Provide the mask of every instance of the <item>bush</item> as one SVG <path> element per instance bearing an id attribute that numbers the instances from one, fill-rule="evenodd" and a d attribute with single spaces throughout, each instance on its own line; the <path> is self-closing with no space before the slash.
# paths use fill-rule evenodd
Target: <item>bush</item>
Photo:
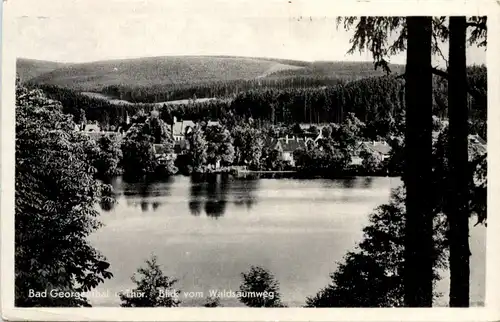
<path id="1" fill-rule="evenodd" d="M 261 267 L 256 266 L 252 266 L 248 272 L 242 274 L 243 282 L 240 286 L 240 293 L 239 300 L 248 307 L 283 307 L 281 300 L 281 296 L 279 292 L 279 284 L 271 273 Z"/>
<path id="2" fill-rule="evenodd" d="M 177 307 L 180 303 L 178 297 L 179 291 L 173 288 L 173 286 L 178 280 L 164 275 L 160 267 L 157 263 L 157 259 L 154 255 L 148 260 L 146 260 L 146 268 L 141 267 L 137 271 L 138 274 L 134 274 L 131 279 L 138 286 L 129 292 L 121 292 L 119 295 L 122 302 L 121 307 Z"/>

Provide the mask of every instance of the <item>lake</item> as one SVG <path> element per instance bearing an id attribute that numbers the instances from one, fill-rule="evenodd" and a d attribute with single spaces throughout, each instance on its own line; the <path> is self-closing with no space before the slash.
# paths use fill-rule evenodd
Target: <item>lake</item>
<path id="1" fill-rule="evenodd" d="M 271 271 L 279 282 L 283 301 L 287 306 L 303 306 L 307 296 L 312 296 L 330 282 L 329 274 L 335 270 L 338 261 L 361 240 L 363 227 L 368 223 L 368 216 L 377 206 L 389 201 L 391 189 L 401 185 L 400 178 L 376 177 L 365 177 L 335 180 L 259 179 L 240 179 L 217 175 L 203 181 L 177 175 L 166 182 L 150 184 L 140 183 L 132 184 L 124 182 L 119 178 L 112 182 L 117 195 L 117 204 L 112 208 L 103 206 L 101 221 L 105 225 L 90 237 L 92 243 L 109 260 L 114 277 L 99 286 L 95 291 L 110 294 L 110 296 L 95 296 L 90 299 L 94 306 L 118 306 L 120 301 L 114 293 L 136 287 L 130 278 L 151 254 L 156 254 L 165 274 L 178 279 L 177 289 L 208 294 L 209 290 L 238 290 L 241 280 L 241 273 L 248 270 L 251 265 L 259 265 Z M 478 304 L 484 300 L 484 227 L 475 227 L 471 233 L 472 264 L 471 301 Z M 205 298 L 180 296 L 184 306 L 203 305 Z M 444 293 L 443 303 L 447 302 L 448 279 L 446 274 L 437 289 Z M 236 299 L 226 299 L 220 302 L 225 306 L 241 306 Z"/>

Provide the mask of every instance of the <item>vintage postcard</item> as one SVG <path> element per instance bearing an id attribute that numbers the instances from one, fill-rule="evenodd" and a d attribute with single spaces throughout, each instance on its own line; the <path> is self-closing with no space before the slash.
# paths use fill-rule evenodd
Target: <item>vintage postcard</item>
<path id="1" fill-rule="evenodd" d="M 2 3 L 1 154 L 1 292 L 2 318 L 9 320 L 148 320 L 225 321 L 382 320 L 483 321 L 500 319 L 498 263 L 498 195 L 499 99 L 500 3 L 493 1 L 277 1 L 63 0 L 9 0 Z"/>

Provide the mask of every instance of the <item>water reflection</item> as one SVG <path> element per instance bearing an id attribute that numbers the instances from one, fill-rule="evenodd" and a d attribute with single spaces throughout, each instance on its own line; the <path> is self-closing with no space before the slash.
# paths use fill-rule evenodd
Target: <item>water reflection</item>
<path id="1" fill-rule="evenodd" d="M 105 212 L 109 212 L 114 209 L 114 208 L 116 204 L 118 195 L 120 195 L 116 192 L 118 191 L 119 184 L 116 179 L 111 179 L 107 178 L 107 179 L 102 180 L 102 183 L 106 185 L 101 193 L 102 193 L 102 197 L 99 203 L 100 205 L 101 210 Z"/>
<path id="2" fill-rule="evenodd" d="M 205 204 L 205 211 L 208 217 L 217 218 L 222 216 L 226 210 L 227 196 L 229 188 L 229 180 L 227 176 L 218 175 L 209 177 L 207 181 L 207 200 Z"/>
<path id="3" fill-rule="evenodd" d="M 257 179 L 247 179 L 245 180 L 238 180 L 234 182 L 232 188 L 236 194 L 235 197 L 234 203 L 236 206 L 245 207 L 250 210 L 256 201 L 255 192 L 258 188 L 259 180 Z"/>
<path id="4" fill-rule="evenodd" d="M 188 201 L 188 206 L 190 214 L 196 216 L 204 214 L 213 218 L 218 218 L 224 215 L 230 202 L 239 207 L 245 207 L 250 210 L 257 200 L 255 192 L 259 187 L 260 180 L 255 178 L 249 179 L 233 179 L 231 176 L 222 174 L 212 175 L 195 175 L 188 178 L 182 177 L 170 178 L 164 181 L 146 182 L 128 182 L 119 177 L 110 182 L 110 185 L 114 187 L 110 192 L 113 200 L 120 196 L 124 196 L 122 200 L 127 206 L 135 208 L 142 212 L 149 212 L 158 211 L 164 204 L 169 202 L 165 196 L 170 196 L 174 182 L 178 185 L 189 180 Z M 115 203 L 110 201 L 108 197 L 100 202 L 101 210 L 107 212 L 113 210 Z"/>
<path id="5" fill-rule="evenodd" d="M 190 188 L 190 199 L 188 203 L 189 209 L 191 214 L 197 216 L 201 214 L 202 208 L 203 200 L 202 200 L 204 192 L 203 193 L 204 188 L 202 180 L 196 177 L 191 177 Z"/>
<path id="6" fill-rule="evenodd" d="M 370 188 L 373 184 L 373 177 L 364 177 L 363 180 L 363 188 Z"/>
<path id="7" fill-rule="evenodd" d="M 103 199 L 101 199 L 100 204 L 100 208 L 105 212 L 109 212 L 114 209 L 116 203 L 114 201 L 110 201 Z"/>
<path id="8" fill-rule="evenodd" d="M 218 218 L 224 215 L 226 208 L 231 181 L 227 175 L 216 174 L 218 175 L 210 175 L 202 177 L 196 176 L 191 177 L 190 195 L 190 199 L 188 204 L 191 215 L 199 216 L 203 209 L 208 217 Z"/>
<path id="9" fill-rule="evenodd" d="M 343 188 L 351 188 L 355 187 L 356 182 L 356 178 L 352 177 L 348 177 L 350 178 L 345 178 L 341 180 L 340 181 L 342 185 Z"/>
<path id="10" fill-rule="evenodd" d="M 163 204 L 159 201 L 160 197 L 170 196 L 170 191 L 174 180 L 173 178 L 169 178 L 160 182 L 123 182 L 123 194 L 126 200 L 127 205 L 136 207 L 140 207 L 142 212 L 155 211 Z M 137 200 L 139 196 L 140 200 Z"/>

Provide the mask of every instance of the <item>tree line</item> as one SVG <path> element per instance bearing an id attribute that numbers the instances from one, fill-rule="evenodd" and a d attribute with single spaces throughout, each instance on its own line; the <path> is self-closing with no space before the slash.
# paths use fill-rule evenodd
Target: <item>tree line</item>
<path id="1" fill-rule="evenodd" d="M 50 85 L 41 85 L 42 89 L 52 98 L 62 102 L 66 112 L 75 116 L 75 121 L 79 122 L 80 110 L 84 110 L 88 120 L 97 121 L 104 127 L 111 125 L 117 126 L 126 120 L 127 115 L 134 115 L 141 109 L 148 112 L 158 108 L 164 120 L 170 122 L 172 118 L 197 120 L 206 119 L 216 119 L 228 122 L 235 122 L 250 117 L 263 123 L 279 124 L 306 123 L 341 123 L 350 111 L 369 126 L 376 128 L 384 121 L 394 120 L 406 108 L 405 99 L 405 82 L 400 75 L 367 78 L 356 81 L 318 88 L 297 88 L 293 89 L 257 88 L 238 92 L 231 99 L 200 102 L 193 101 L 186 104 L 164 104 L 160 106 L 152 104 L 118 105 L 103 99 L 94 98 L 66 89 Z M 482 66 L 468 67 L 468 78 L 470 87 L 480 95 L 468 96 L 469 112 L 472 131 L 484 137 L 486 133 L 486 114 L 487 106 L 485 98 L 486 86 L 486 67 Z M 447 118 L 447 80 L 435 75 L 433 82 L 432 114 L 443 118 Z"/>
<path id="2" fill-rule="evenodd" d="M 349 77 L 317 76 L 269 76 L 261 78 L 246 80 L 217 81 L 203 82 L 191 82 L 188 84 L 170 84 L 147 86 L 135 86 L 113 85 L 108 86 L 98 89 L 100 93 L 108 95 L 114 98 L 128 101 L 134 103 L 153 103 L 194 98 L 222 98 L 229 97 L 240 92 L 256 88 L 267 89 L 292 89 L 307 88 L 323 86 L 331 86 L 349 81 Z"/>

